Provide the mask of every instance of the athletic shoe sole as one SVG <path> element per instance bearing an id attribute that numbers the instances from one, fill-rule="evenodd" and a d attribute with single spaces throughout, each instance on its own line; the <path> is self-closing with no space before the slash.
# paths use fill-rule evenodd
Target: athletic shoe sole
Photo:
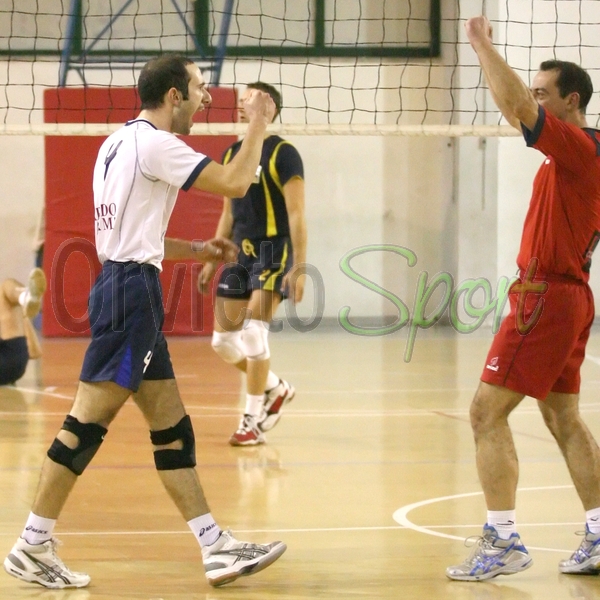
<path id="1" fill-rule="evenodd" d="M 232 435 L 228 443 L 233 446 L 253 446 L 260 445 L 265 443 L 265 439 L 264 437 L 248 439 L 249 440 L 239 440 Z"/>
<path id="2" fill-rule="evenodd" d="M 4 561 L 3 565 L 6 572 L 10 575 L 20 580 L 30 583 L 34 583 L 49 589 L 64 589 L 81 588 L 88 585 L 89 581 L 78 584 L 66 583 L 60 578 L 55 582 L 41 580 L 32 573 L 24 571 L 19 568 L 7 557 Z M 15 557 L 17 561 L 19 559 Z"/>
<path id="3" fill-rule="evenodd" d="M 275 545 L 269 553 L 257 559 L 252 563 L 235 572 L 226 572 L 215 577 L 207 575 L 207 579 L 210 585 L 214 587 L 220 587 L 233 582 L 240 577 L 252 575 L 261 571 L 269 566 L 274 562 L 286 551 L 287 547 L 285 543 L 281 542 Z"/>
<path id="4" fill-rule="evenodd" d="M 35 317 L 39 312 L 41 304 L 41 296 L 46 292 L 47 282 L 44 272 L 41 269 L 37 268 L 30 273 L 27 286 L 30 294 L 30 299 L 24 308 L 24 315 L 29 318 Z"/>
<path id="5" fill-rule="evenodd" d="M 514 565 L 503 570 L 498 569 L 487 573 L 483 573 L 476 575 L 453 576 L 446 574 L 449 579 L 457 581 L 484 581 L 502 575 L 509 575 L 518 573 L 528 569 L 533 565 L 533 561 L 531 558 L 527 563 L 520 565 Z"/>
<path id="6" fill-rule="evenodd" d="M 569 574 L 596 575 L 600 574 L 600 557 L 596 556 L 589 559 L 578 565 L 575 565 L 571 567 L 559 568 L 559 571 L 564 574 Z"/>

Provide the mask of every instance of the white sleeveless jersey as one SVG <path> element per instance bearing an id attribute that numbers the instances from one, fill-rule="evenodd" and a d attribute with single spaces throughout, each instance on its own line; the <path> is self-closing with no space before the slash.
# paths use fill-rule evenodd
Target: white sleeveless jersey
<path id="1" fill-rule="evenodd" d="M 212 159 L 196 152 L 173 134 L 157 129 L 146 120 L 133 120 L 107 138 L 100 148 L 94 169 L 93 184 L 95 215 L 95 235 L 98 257 L 101 263 L 105 261 L 148 263 L 162 270 L 161 262 L 164 257 L 164 238 L 179 189 L 188 190 L 203 169 Z"/>

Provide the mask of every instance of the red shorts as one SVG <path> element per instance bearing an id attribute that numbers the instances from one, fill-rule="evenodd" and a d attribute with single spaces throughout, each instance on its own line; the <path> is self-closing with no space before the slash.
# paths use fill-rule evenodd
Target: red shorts
<path id="1" fill-rule="evenodd" d="M 513 289 L 522 282 L 518 279 L 509 291 L 510 313 L 504 320 L 492 343 L 481 378 L 483 382 L 503 387 L 543 401 L 550 392 L 575 394 L 580 390 L 580 368 L 585 356 L 585 348 L 595 315 L 594 302 L 591 290 L 587 284 L 571 280 L 546 278 L 547 288 L 545 293 L 526 293 L 523 308 L 518 305 L 520 294 Z M 539 313 L 535 318 L 536 306 Z"/>

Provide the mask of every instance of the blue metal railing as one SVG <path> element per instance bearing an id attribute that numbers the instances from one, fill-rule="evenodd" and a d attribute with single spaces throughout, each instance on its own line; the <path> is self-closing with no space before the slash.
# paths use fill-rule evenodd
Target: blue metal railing
<path id="1" fill-rule="evenodd" d="M 74 66 L 74 56 L 79 64 L 83 62 L 87 64 L 95 62 L 109 63 L 113 62 L 132 63 L 131 57 L 121 56 L 117 59 L 111 57 L 108 52 L 101 60 L 97 55 L 90 54 L 96 45 L 122 15 L 134 0 L 126 0 L 121 8 L 114 14 L 103 28 L 85 48 L 81 42 L 82 0 L 71 0 L 68 16 L 66 33 L 60 61 L 59 74 L 59 87 L 65 87 L 69 70 L 77 70 L 85 86 L 85 77 L 82 69 L 78 66 Z M 226 0 L 224 12 L 214 57 L 209 59 L 201 45 L 196 34 L 186 20 L 185 14 L 176 0 L 171 0 L 185 31 L 192 41 L 198 58 L 204 61 L 210 61 L 211 85 L 218 86 L 220 81 L 222 66 L 226 53 L 227 39 L 235 0 Z"/>

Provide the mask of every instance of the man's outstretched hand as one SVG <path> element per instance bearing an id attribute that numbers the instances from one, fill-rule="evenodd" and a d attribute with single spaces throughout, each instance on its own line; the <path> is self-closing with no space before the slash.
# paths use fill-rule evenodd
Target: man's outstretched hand
<path id="1" fill-rule="evenodd" d="M 218 237 L 205 241 L 193 241 L 196 254 L 195 258 L 200 262 L 235 262 L 239 252 L 239 247 L 230 240 L 225 238 Z"/>

